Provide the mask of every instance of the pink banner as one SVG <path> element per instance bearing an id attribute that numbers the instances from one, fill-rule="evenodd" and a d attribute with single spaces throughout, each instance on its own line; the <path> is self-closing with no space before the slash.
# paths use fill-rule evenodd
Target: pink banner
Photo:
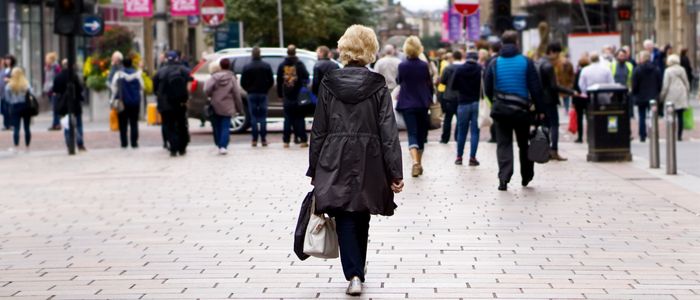
<path id="1" fill-rule="evenodd" d="M 124 0 L 124 17 L 151 17 L 153 14 L 153 4 L 151 0 Z"/>
<path id="2" fill-rule="evenodd" d="M 442 18 L 441 38 L 442 43 L 443 42 L 450 42 L 449 25 L 449 12 L 444 12 Z"/>
<path id="3" fill-rule="evenodd" d="M 171 16 L 184 16 L 199 15 L 199 0 L 170 0 L 171 8 Z"/>

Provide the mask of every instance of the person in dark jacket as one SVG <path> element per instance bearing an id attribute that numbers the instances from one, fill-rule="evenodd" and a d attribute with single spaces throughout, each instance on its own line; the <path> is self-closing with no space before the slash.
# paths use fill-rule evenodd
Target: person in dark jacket
<path id="1" fill-rule="evenodd" d="M 542 83 L 543 105 L 543 109 L 545 113 L 545 123 L 549 128 L 551 140 L 551 159 L 559 161 L 566 161 L 567 159 L 559 155 L 558 151 L 559 129 L 559 113 L 558 108 L 561 102 L 559 97 L 560 93 L 574 95 L 575 91 L 559 85 L 556 75 L 554 64 L 560 57 L 562 49 L 561 44 L 553 42 L 548 45 L 546 52 L 546 56 L 540 58 L 538 62 L 539 67 L 540 81 Z"/>
<path id="2" fill-rule="evenodd" d="M 494 98 L 496 92 L 506 94 L 514 95 L 522 99 L 528 99 L 529 103 L 534 103 L 537 111 L 537 118 L 543 118 L 541 86 L 537 72 L 533 62 L 521 54 L 517 45 L 518 33 L 514 31 L 506 31 L 502 36 L 503 47 L 498 58 L 488 68 L 484 82 L 486 96 L 495 103 L 500 100 Z M 507 190 L 507 186 L 513 174 L 513 131 L 515 133 L 519 149 L 522 181 L 522 186 L 527 186 L 534 177 L 534 162 L 528 159 L 529 136 L 531 124 L 530 120 L 510 118 L 512 119 L 494 119 L 497 127 L 497 154 L 499 166 L 499 190 L 503 191 Z"/>
<path id="3" fill-rule="evenodd" d="M 403 116 L 407 127 L 409 148 L 413 162 L 412 173 L 412 177 L 417 177 L 423 174 L 422 158 L 425 144 L 427 141 L 427 134 L 430 124 L 428 112 L 431 104 L 434 91 L 433 83 L 428 64 L 420 59 L 419 57 L 423 51 L 423 47 L 419 38 L 415 36 L 411 36 L 406 41 L 404 45 L 404 52 L 408 58 L 399 65 L 397 82 L 400 86 L 400 91 L 396 108 Z"/>
<path id="4" fill-rule="evenodd" d="M 329 73 L 334 70 L 339 69 L 339 66 L 335 62 L 331 61 L 329 57 L 330 53 L 330 49 L 326 46 L 319 46 L 316 51 L 318 59 L 314 67 L 313 73 L 314 77 L 313 76 L 312 92 L 317 95 L 319 91 L 320 85 L 325 75 Z"/>
<path id="5" fill-rule="evenodd" d="M 300 146 L 303 148 L 308 147 L 308 139 L 305 126 L 305 108 L 299 105 L 299 96 L 302 86 L 308 84 L 310 76 L 304 64 L 300 61 L 296 55 L 296 47 L 290 44 L 287 49 L 287 56 L 282 64 L 279 65 L 277 72 L 277 92 L 279 97 L 283 99 L 284 113 L 285 118 L 283 134 L 283 142 L 285 148 L 289 148 L 292 130 L 293 130 L 296 137 L 300 139 Z"/>
<path id="6" fill-rule="evenodd" d="M 688 50 L 687 48 L 683 48 L 680 53 L 681 65 L 685 71 L 689 82 L 691 86 L 691 92 L 694 85 L 694 74 L 692 65 L 688 55 Z"/>
<path id="7" fill-rule="evenodd" d="M 82 103 L 85 101 L 83 95 L 84 88 L 78 77 L 69 66 L 68 61 L 64 59 L 62 62 L 62 71 L 54 78 L 53 91 L 59 101 L 64 107 L 59 109 L 60 115 L 71 114 L 75 120 L 75 137 L 77 146 L 79 151 L 87 151 L 84 142 L 82 115 Z M 70 135 L 71 130 L 68 128 L 64 128 L 64 135 L 67 144 L 72 143 Z"/>
<path id="8" fill-rule="evenodd" d="M 583 143 L 583 135 L 584 129 L 583 124 L 584 118 L 588 108 L 588 99 L 581 96 L 583 92 L 579 84 L 579 80 L 583 69 L 590 64 L 589 56 L 583 56 L 578 63 L 578 69 L 576 73 L 574 82 L 575 90 L 578 93 L 574 95 L 573 100 L 574 108 L 576 112 L 577 118 L 577 129 L 578 138 L 574 141 L 577 143 Z"/>
<path id="9" fill-rule="evenodd" d="M 636 102 L 638 109 L 639 131 L 639 137 L 641 142 L 645 142 L 647 136 L 646 119 L 647 113 L 649 109 L 649 104 L 651 100 L 657 100 L 661 105 L 659 97 L 662 87 L 662 75 L 660 71 L 650 58 L 650 53 L 646 51 L 642 51 L 640 54 L 640 63 L 634 71 L 632 79 L 632 94 Z"/>
<path id="10" fill-rule="evenodd" d="M 499 54 L 500 51 L 502 47 L 502 43 L 499 41 L 500 42 L 495 42 L 491 43 L 489 51 L 490 53 L 490 57 L 486 64 L 485 70 L 488 70 L 491 64 L 498 58 Z M 496 143 L 497 132 L 496 131 L 496 127 L 495 123 L 492 123 L 489 129 L 491 136 L 489 140 L 487 141 L 490 143 Z M 483 75 L 485 76 L 485 71 Z M 489 101 L 491 102 L 490 98 Z"/>
<path id="11" fill-rule="evenodd" d="M 379 47 L 377 39 L 372 29 L 359 25 L 350 26 L 338 43 L 340 59 L 346 67 L 327 74 L 321 84 L 318 102 L 314 118 L 307 176 L 311 177 L 316 201 L 316 212 L 329 214 L 335 218 L 342 265 L 345 278 L 350 281 L 346 294 L 356 296 L 360 295 L 365 277 L 369 223 L 371 214 L 391 216 L 397 206 L 394 201 L 394 193 L 400 193 L 403 187 L 402 158 L 397 127 L 390 96 L 384 77 L 364 67 L 375 60 L 375 54 Z"/>
<path id="12" fill-rule="evenodd" d="M 162 116 L 162 120 L 164 131 L 171 157 L 186 155 L 186 148 L 189 142 L 189 136 L 186 112 L 186 103 L 189 97 L 187 89 L 187 83 L 193 80 L 190 74 L 190 70 L 182 64 L 176 51 L 169 51 L 166 55 L 166 64 L 159 69 L 153 79 L 154 90 L 157 94 L 158 109 Z"/>
<path id="13" fill-rule="evenodd" d="M 443 113 L 443 121 L 442 134 L 440 143 L 445 144 L 449 142 L 451 133 L 453 117 L 457 114 L 457 110 L 459 101 L 459 92 L 455 87 L 455 76 L 459 67 L 463 65 L 464 62 L 462 61 L 463 55 L 460 50 L 457 50 L 452 53 L 452 61 L 443 71 L 440 80 L 440 84 L 445 86 L 445 91 L 441 95 L 440 100 Z M 457 140 L 457 130 L 455 130 L 455 140 Z"/>
<path id="14" fill-rule="evenodd" d="M 262 62 L 260 48 L 256 46 L 252 51 L 252 61 L 244 67 L 241 78 L 241 86 L 247 93 L 248 111 L 252 128 L 252 146 L 256 147 L 260 137 L 263 147 L 267 147 L 268 143 L 266 138 L 267 134 L 268 94 L 269 90 L 274 84 L 274 75 L 271 66 L 267 63 L 263 61 Z"/>
<path id="15" fill-rule="evenodd" d="M 458 92 L 457 123 L 457 156 L 455 164 L 462 165 L 465 145 L 468 131 L 471 131 L 471 135 L 469 165 L 474 167 L 479 165 L 476 155 L 480 135 L 480 131 L 478 123 L 479 103 L 481 95 L 481 88 L 483 69 L 478 63 L 478 56 L 477 52 L 469 52 L 465 63 L 457 68 L 453 84 L 450 88 Z"/>
<path id="16" fill-rule="evenodd" d="M 122 100 L 124 105 L 124 110 L 118 113 L 119 128 L 120 134 L 121 147 L 126 149 L 130 141 L 132 149 L 138 148 L 138 125 L 141 103 L 141 97 L 144 85 L 142 77 L 142 72 L 133 68 L 133 62 L 131 58 L 127 57 L 122 62 L 123 69 L 117 70 L 113 76 L 111 84 L 112 95 Z M 127 138 L 127 131 L 130 126 L 130 139 Z"/>

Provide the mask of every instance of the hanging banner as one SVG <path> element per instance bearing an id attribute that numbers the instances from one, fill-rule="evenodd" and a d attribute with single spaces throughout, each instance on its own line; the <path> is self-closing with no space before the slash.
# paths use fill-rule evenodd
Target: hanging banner
<path id="1" fill-rule="evenodd" d="M 151 17 L 153 14 L 153 2 L 150 0 L 124 0 L 124 17 Z"/>
<path id="2" fill-rule="evenodd" d="M 462 38 L 462 30 L 463 26 L 462 25 L 463 19 L 462 15 L 458 13 L 456 9 L 453 6 L 449 11 L 449 40 L 452 42 L 459 42 Z"/>
<path id="3" fill-rule="evenodd" d="M 471 41 L 478 41 L 480 38 L 480 10 L 477 10 L 476 12 L 472 14 L 467 16 L 467 39 Z"/>
<path id="4" fill-rule="evenodd" d="M 450 42 L 449 19 L 449 12 L 444 12 L 442 16 L 441 41 L 442 42 Z"/>
<path id="5" fill-rule="evenodd" d="M 170 0 L 171 8 L 171 16 L 184 16 L 199 15 L 199 0 Z"/>

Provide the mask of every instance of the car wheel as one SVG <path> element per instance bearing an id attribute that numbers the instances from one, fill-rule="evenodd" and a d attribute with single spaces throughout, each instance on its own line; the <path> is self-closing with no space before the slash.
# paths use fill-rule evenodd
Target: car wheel
<path id="1" fill-rule="evenodd" d="M 250 127 L 250 120 L 248 116 L 247 115 L 239 115 L 231 118 L 231 130 L 230 128 L 231 133 L 245 133 Z"/>

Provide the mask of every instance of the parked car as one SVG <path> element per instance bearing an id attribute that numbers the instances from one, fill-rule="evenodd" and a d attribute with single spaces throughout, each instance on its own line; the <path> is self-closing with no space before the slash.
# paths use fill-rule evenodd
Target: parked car
<path id="1" fill-rule="evenodd" d="M 199 63 L 192 71 L 192 75 L 194 79 L 190 87 L 190 101 L 188 101 L 188 117 L 204 120 L 204 108 L 207 103 L 207 97 L 203 92 L 204 83 L 210 78 L 208 67 L 211 62 L 227 59 L 231 61 L 232 70 L 238 78 L 240 83 L 240 77 L 244 67 L 247 64 L 252 60 L 251 54 L 252 48 L 238 48 L 234 49 L 224 49 L 206 57 L 204 61 Z M 261 48 L 261 59 L 271 65 L 271 66 L 276 77 L 277 68 L 285 60 L 287 48 Z M 283 104 L 276 91 L 276 85 L 273 86 L 268 93 L 268 105 L 269 109 L 268 114 L 268 119 L 283 119 Z M 313 76 L 313 68 L 317 60 L 317 56 L 315 52 L 303 50 L 297 50 L 297 56 L 304 64 L 308 70 L 312 80 Z M 244 115 L 232 118 L 231 132 L 238 133 L 248 131 L 250 124 L 248 113 Z M 247 93 L 241 88 L 244 106 L 247 112 Z M 308 117 L 312 117 L 313 113 L 313 109 L 309 109 Z"/>

